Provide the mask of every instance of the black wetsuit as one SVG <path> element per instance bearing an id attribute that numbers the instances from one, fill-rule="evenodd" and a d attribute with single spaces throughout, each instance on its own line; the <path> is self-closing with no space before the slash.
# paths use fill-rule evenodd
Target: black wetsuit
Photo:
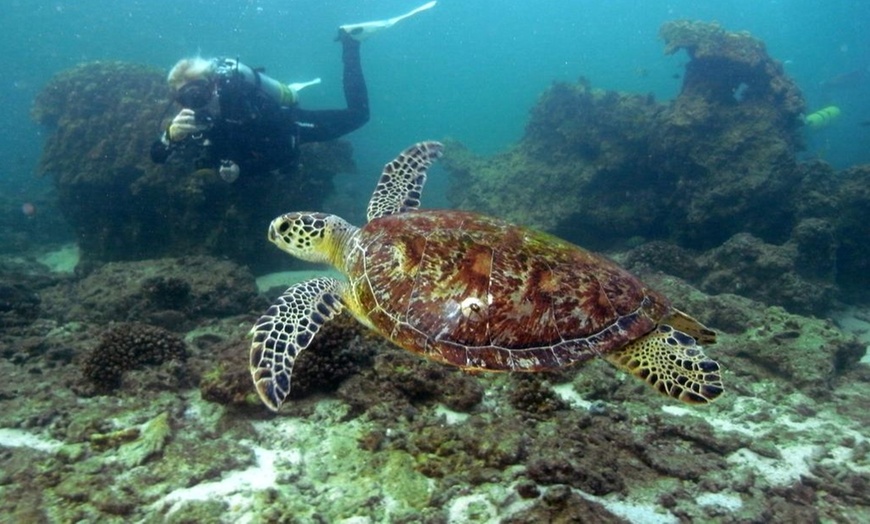
<path id="1" fill-rule="evenodd" d="M 196 147 L 202 152 L 196 162 L 196 168 L 218 168 L 223 160 L 229 160 L 238 164 L 242 175 L 292 167 L 299 158 L 299 144 L 333 140 L 361 127 L 369 120 L 369 106 L 367 90 L 361 66 L 360 43 L 343 34 L 343 84 L 347 108 L 340 110 L 303 110 L 297 105 L 284 106 L 249 83 L 228 81 L 221 82 L 217 90 L 220 113 L 210 121 L 210 127 L 201 133 L 191 135 L 178 142 L 168 141 L 166 133 L 151 146 L 151 159 L 157 163 L 164 163 L 175 150 Z M 197 121 L 210 119 L 206 111 L 196 111 Z"/>

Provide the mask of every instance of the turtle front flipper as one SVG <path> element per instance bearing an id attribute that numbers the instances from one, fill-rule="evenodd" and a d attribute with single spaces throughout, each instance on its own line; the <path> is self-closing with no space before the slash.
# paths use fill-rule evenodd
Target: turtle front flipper
<path id="1" fill-rule="evenodd" d="M 267 407 L 274 411 L 278 410 L 289 394 L 292 371 L 297 355 L 308 346 L 322 326 L 344 309 L 339 297 L 340 281 L 326 277 L 321 277 L 296 284 L 287 289 L 256 323 L 251 330 L 253 337 L 250 354 L 250 369 L 258 394 Z"/>
<path id="2" fill-rule="evenodd" d="M 426 180 L 426 172 L 429 166 L 442 155 L 443 147 L 441 143 L 433 141 L 428 141 L 415 144 L 406 149 L 384 167 L 382 174 L 370 200 L 367 211 L 368 222 L 383 216 L 395 214 L 419 208 L 421 193 Z"/>
<path id="3" fill-rule="evenodd" d="M 605 354 L 605 358 L 615 366 L 638 377 L 660 392 L 684 402 L 695 404 L 707 403 L 716 399 L 724 390 L 718 363 L 707 357 L 692 337 L 665 324 L 661 324 L 652 332 L 630 343 L 622 349 Z"/>
<path id="4" fill-rule="evenodd" d="M 665 324 L 670 326 L 677 330 L 689 335 L 695 339 L 698 344 L 706 346 L 706 345 L 715 344 L 716 340 L 716 332 L 708 328 L 691 316 L 677 309 L 672 309 L 664 319 L 660 320 L 660 324 Z"/>

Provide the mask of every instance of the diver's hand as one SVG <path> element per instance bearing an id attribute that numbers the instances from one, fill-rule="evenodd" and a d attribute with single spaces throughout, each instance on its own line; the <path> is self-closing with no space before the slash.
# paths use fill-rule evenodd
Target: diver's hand
<path id="1" fill-rule="evenodd" d="M 186 138 L 190 135 L 204 130 L 208 126 L 204 124 L 197 124 L 195 113 L 192 109 L 182 109 L 173 119 L 168 129 L 169 139 L 174 142 L 180 141 Z"/>

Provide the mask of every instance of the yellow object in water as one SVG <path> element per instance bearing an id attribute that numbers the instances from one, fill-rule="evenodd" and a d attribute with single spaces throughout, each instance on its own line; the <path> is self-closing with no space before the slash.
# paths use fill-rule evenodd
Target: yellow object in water
<path id="1" fill-rule="evenodd" d="M 837 106 L 828 106 L 804 117 L 804 122 L 808 127 L 816 129 L 828 126 L 834 119 L 840 115 L 841 111 Z"/>

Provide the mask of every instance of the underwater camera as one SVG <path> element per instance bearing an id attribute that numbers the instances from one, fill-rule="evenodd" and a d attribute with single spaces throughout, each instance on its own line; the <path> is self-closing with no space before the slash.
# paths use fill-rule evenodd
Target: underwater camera
<path id="1" fill-rule="evenodd" d="M 194 111 L 194 120 L 197 125 L 211 125 L 213 122 L 213 117 L 210 111 L 204 108 Z"/>
<path id="2" fill-rule="evenodd" d="M 213 92 L 212 87 L 208 81 L 200 79 L 192 81 L 183 86 L 178 92 L 176 96 L 177 102 L 184 108 L 195 110 L 202 108 L 208 104 L 212 98 Z"/>

